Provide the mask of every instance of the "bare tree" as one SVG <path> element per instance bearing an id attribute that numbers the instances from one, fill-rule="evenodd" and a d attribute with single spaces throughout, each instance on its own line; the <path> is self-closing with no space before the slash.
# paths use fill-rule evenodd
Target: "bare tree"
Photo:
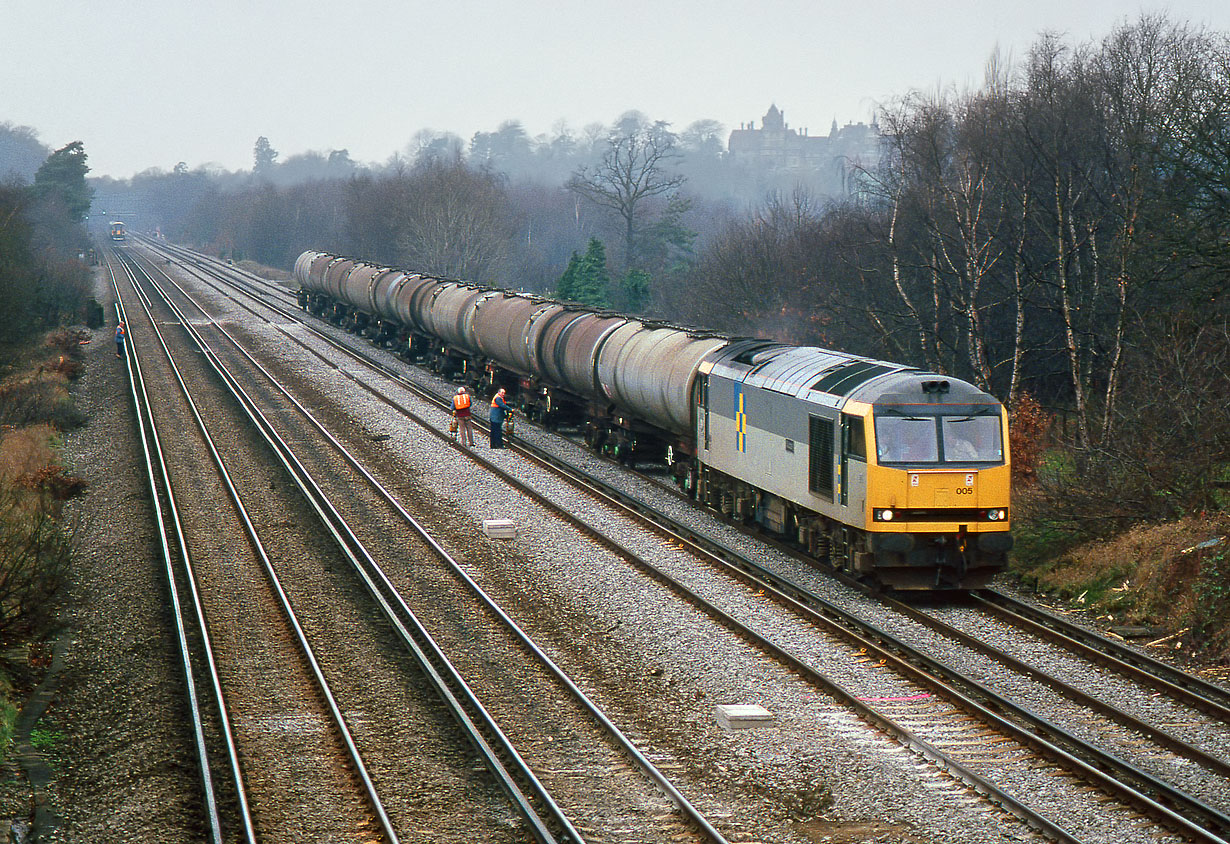
<path id="1" fill-rule="evenodd" d="M 683 176 L 668 171 L 668 164 L 676 157 L 674 136 L 662 121 L 646 127 L 628 119 L 624 121 L 625 130 L 611 133 L 607 140 L 607 148 L 600 163 L 594 167 L 582 167 L 567 181 L 566 188 L 600 206 L 613 211 L 622 220 L 625 263 L 628 267 L 636 266 L 638 255 L 637 240 L 643 204 L 651 198 L 676 191 L 685 180 Z"/>
<path id="2" fill-rule="evenodd" d="M 1097 323 L 1103 293 L 1101 256 L 1096 242 L 1099 229 L 1105 222 L 1093 182 L 1102 174 L 1095 161 L 1101 115 L 1087 69 L 1089 61 L 1088 50 L 1071 51 L 1053 34 L 1045 34 L 1031 51 L 1026 68 L 1025 89 L 1017 112 L 1019 132 L 1036 167 L 1039 201 L 1034 204 L 1034 225 L 1039 236 L 1038 280 L 1050 294 L 1039 305 L 1058 318 L 1079 441 L 1086 447 L 1092 440 L 1090 389 L 1098 343 Z"/>
<path id="3" fill-rule="evenodd" d="M 474 170 L 459 162 L 450 164 L 432 161 L 420 165 L 412 175 L 405 198 L 409 203 L 400 210 L 402 227 L 398 242 L 398 264 L 439 275 L 478 281 L 497 282 L 510 252 L 513 227 L 507 198 L 499 176 Z"/>
<path id="4" fill-rule="evenodd" d="M 425 128 L 417 131 L 405 149 L 407 156 L 416 164 L 434 161 L 448 163 L 455 163 L 461 160 L 465 145 L 462 139 L 454 133 Z"/>

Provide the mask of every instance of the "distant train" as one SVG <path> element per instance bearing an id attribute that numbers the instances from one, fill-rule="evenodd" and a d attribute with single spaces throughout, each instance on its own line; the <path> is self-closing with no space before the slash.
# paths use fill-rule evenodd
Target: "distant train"
<path id="1" fill-rule="evenodd" d="M 1009 514 L 1010 470 L 1006 410 L 994 397 L 966 382 L 902 365 L 815 348 L 720 335 L 308 251 L 295 262 L 301 307 L 482 391 L 504 385 L 527 416 L 550 425 L 578 425 L 590 446 L 626 462 L 664 460 L 683 491 L 731 518 L 759 524 L 840 569 L 892 589 L 921 590 L 980 587 L 1004 567 L 1012 542 Z"/>
<path id="2" fill-rule="evenodd" d="M 110 223 L 110 236 L 112 241 L 120 242 L 126 240 L 126 226 L 124 222 L 120 221 L 114 221 Z"/>

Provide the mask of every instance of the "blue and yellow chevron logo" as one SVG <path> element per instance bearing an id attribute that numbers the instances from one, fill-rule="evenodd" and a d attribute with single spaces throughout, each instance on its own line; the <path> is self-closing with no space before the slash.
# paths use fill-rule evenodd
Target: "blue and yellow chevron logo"
<path id="1" fill-rule="evenodd" d="M 742 453 L 745 452 L 746 416 L 744 409 L 744 396 L 741 385 L 736 388 L 735 399 L 735 416 L 737 435 L 736 434 L 737 450 Z"/>

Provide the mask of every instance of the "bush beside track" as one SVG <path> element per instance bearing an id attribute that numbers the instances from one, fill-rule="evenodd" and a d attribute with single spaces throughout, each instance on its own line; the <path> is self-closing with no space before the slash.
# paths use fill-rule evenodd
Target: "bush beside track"
<path id="1" fill-rule="evenodd" d="M 1019 517 L 1018 554 L 1012 570 L 1024 587 L 1033 589 L 1061 604 L 1064 609 L 1085 612 L 1101 626 L 1135 641 L 1156 656 L 1160 650 L 1175 657 L 1189 657 L 1230 667 L 1230 515 L 1221 512 L 1211 517 L 1197 515 L 1162 524 L 1143 524 L 1112 538 L 1084 542 L 1054 556 L 1029 551 L 1065 543 L 1067 538 L 1045 523 Z"/>
<path id="2" fill-rule="evenodd" d="M 82 481 L 66 474 L 58 456 L 59 436 L 85 422 L 69 394 L 70 383 L 82 372 L 81 333 L 59 328 L 35 344 L 5 349 L 3 359 L 9 362 L 0 378 L 0 762 L 7 758 L 20 702 L 45 665 L 55 612 L 54 598 L 69 570 L 74 551 L 74 535 L 61 523 L 62 502 L 84 491 Z"/>

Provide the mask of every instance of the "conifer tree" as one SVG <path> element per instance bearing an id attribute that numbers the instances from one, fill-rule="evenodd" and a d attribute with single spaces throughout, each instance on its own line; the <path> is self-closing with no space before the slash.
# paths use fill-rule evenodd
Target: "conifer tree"
<path id="1" fill-rule="evenodd" d="M 559 299 L 566 301 L 576 301 L 576 279 L 581 263 L 581 258 L 578 253 L 574 251 L 571 256 L 567 268 L 557 284 L 556 295 Z"/>
<path id="2" fill-rule="evenodd" d="M 86 183 L 86 174 L 89 170 L 83 142 L 74 141 L 50 155 L 35 174 L 33 189 L 36 197 L 44 203 L 50 202 L 59 206 L 70 221 L 76 224 L 84 221 L 89 212 L 93 196 L 93 189 Z"/>
<path id="3" fill-rule="evenodd" d="M 606 263 L 605 245 L 596 238 L 591 238 L 585 255 L 580 257 L 574 252 L 570 259 L 568 267 L 557 285 L 557 294 L 561 299 L 577 302 L 595 308 L 609 308 L 610 278 Z"/>

